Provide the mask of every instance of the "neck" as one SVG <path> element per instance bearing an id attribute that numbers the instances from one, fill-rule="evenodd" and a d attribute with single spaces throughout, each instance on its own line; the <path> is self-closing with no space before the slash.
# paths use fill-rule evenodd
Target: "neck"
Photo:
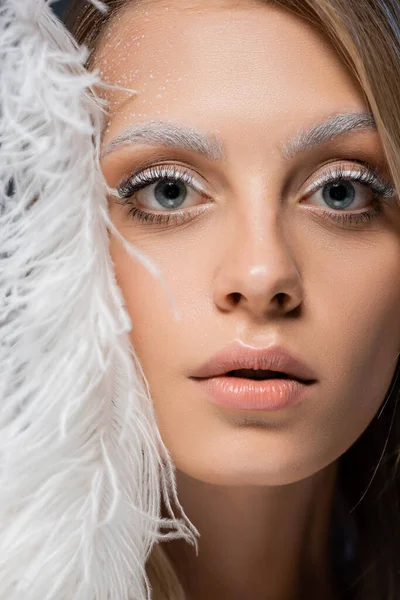
<path id="1" fill-rule="evenodd" d="M 185 590 L 187 600 L 239 600 L 250 597 L 254 600 L 269 598 L 276 600 L 300 600 L 314 597 L 335 600 L 334 584 L 331 569 L 330 536 L 331 515 L 338 464 L 334 463 L 322 471 L 305 480 L 283 486 L 266 487 L 254 486 L 216 486 L 196 480 L 178 471 L 176 475 L 178 497 L 186 514 L 199 531 L 199 554 L 196 558 L 195 549 L 182 539 L 167 541 L 164 547 L 176 570 Z M 168 516 L 163 506 L 162 515 Z"/>

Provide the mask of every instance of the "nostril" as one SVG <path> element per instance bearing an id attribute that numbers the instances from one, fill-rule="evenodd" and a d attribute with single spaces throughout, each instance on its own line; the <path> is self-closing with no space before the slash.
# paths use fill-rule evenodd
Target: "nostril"
<path id="1" fill-rule="evenodd" d="M 241 294 L 237 292 L 233 293 L 232 292 L 231 296 L 234 304 L 238 304 L 240 300 Z"/>

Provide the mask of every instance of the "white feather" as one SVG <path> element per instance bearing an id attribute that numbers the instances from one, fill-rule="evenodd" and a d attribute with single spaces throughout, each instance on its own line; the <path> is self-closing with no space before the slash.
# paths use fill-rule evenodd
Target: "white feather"
<path id="1" fill-rule="evenodd" d="M 119 235 L 108 218 L 107 189 L 99 164 L 99 141 L 104 118 L 104 105 L 94 94 L 98 76 L 83 69 L 89 50 L 78 47 L 44 0 L 0 0 L 0 600 L 147 600 L 151 595 L 144 567 L 154 542 L 180 537 L 197 546 L 198 531 L 187 518 L 177 498 L 173 463 L 157 429 L 148 383 L 129 340 L 131 322 L 116 280 L 109 251 L 107 230 Z M 126 249 L 162 279 L 155 265 L 127 242 Z M 160 519 L 161 494 L 172 519 Z M 170 504 L 170 494 L 185 519 L 176 519 Z M 160 527 L 177 528 L 162 536 Z M 99 0 L 90 0 L 101 10 Z"/>

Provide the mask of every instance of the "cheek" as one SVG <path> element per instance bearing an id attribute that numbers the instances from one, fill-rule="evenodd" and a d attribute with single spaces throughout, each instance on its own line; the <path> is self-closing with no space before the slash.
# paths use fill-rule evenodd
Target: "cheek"
<path id="1" fill-rule="evenodd" d="M 110 253 L 114 264 L 116 280 L 123 294 L 126 307 L 131 318 L 132 326 L 130 334 L 132 342 L 141 362 L 145 368 L 146 357 L 150 358 L 152 353 L 155 360 L 160 343 L 156 343 L 158 334 L 162 334 L 161 324 L 167 317 L 172 318 L 172 311 L 168 310 L 169 305 L 167 296 L 161 283 L 137 260 L 129 256 L 127 252 L 121 246 L 120 242 L 112 239 L 110 243 Z"/>
<path id="2" fill-rule="evenodd" d="M 314 292 L 310 297 L 310 311 L 316 336 L 316 344 L 320 340 L 321 361 L 332 367 L 332 374 L 347 380 L 353 378 L 360 379 L 360 375 L 379 377 L 380 372 L 384 378 L 391 361 L 400 349 L 400 280 L 399 276 L 400 247 L 397 241 L 395 247 L 381 236 L 382 245 L 359 246 L 355 252 L 347 248 L 346 256 L 340 256 L 339 248 L 335 256 L 331 254 L 325 255 L 325 269 L 319 269 L 316 264 L 311 267 L 315 283 Z"/>
<path id="3" fill-rule="evenodd" d="M 327 451 L 333 453 L 340 443 L 344 451 L 354 442 L 368 425 L 382 404 L 395 372 L 400 345 L 400 280 L 399 276 L 400 246 L 397 238 L 381 235 L 378 243 L 352 246 L 348 243 L 336 247 L 336 252 L 327 250 L 321 254 L 324 264 L 310 264 L 310 276 L 308 280 L 310 327 L 314 332 L 313 353 L 324 374 L 321 391 L 326 390 L 328 396 L 320 398 L 321 406 L 314 415 L 321 419 L 320 423 L 330 437 L 330 446 Z M 335 430 L 337 434 L 328 433 Z"/>
<path id="4" fill-rule="evenodd" d="M 163 383 L 167 376 L 170 383 L 174 377 L 181 375 L 185 368 L 185 359 L 189 360 L 188 369 L 193 368 L 193 362 L 186 351 L 193 348 L 193 343 L 201 346 L 202 330 L 204 334 L 207 317 L 204 312 L 206 294 L 204 273 L 197 269 L 193 269 L 192 256 L 173 243 L 148 244 L 144 240 L 132 239 L 125 232 L 121 232 L 125 238 L 132 243 L 151 259 L 158 268 L 168 289 L 166 289 L 161 280 L 137 260 L 129 256 L 118 240 L 112 237 L 110 241 L 110 253 L 114 264 L 116 280 L 122 292 L 126 306 L 132 321 L 131 340 L 149 382 L 155 392 L 160 386 L 168 394 Z M 179 320 L 175 319 L 171 296 L 180 316 Z M 167 248 L 172 246 L 174 251 L 168 252 Z"/>

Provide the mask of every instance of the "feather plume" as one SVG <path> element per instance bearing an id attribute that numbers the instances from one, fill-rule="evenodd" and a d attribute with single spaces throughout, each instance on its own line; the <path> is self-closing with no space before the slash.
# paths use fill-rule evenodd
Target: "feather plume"
<path id="1" fill-rule="evenodd" d="M 185 514 L 177 497 L 173 463 L 157 429 L 148 383 L 128 337 L 132 325 L 116 280 L 108 245 L 108 230 L 117 235 L 107 211 L 107 188 L 99 165 L 100 137 L 106 105 L 96 97 L 95 86 L 102 85 L 97 73 L 84 70 L 89 50 L 78 46 L 44 0 L 0 0 L 0 600 L 148 600 L 152 596 L 144 565 L 155 542 L 181 536 L 197 548 L 197 531 Z M 124 241 L 132 257 L 149 267 L 155 276 L 162 278 L 155 265 L 135 248 Z M 159 517 L 162 495 L 172 518 Z M 182 512 L 183 519 L 176 519 L 171 507 L 170 496 Z M 99 0 L 90 1 L 101 10 L 106 10 Z M 172 530 L 162 536 L 160 527 Z"/>

